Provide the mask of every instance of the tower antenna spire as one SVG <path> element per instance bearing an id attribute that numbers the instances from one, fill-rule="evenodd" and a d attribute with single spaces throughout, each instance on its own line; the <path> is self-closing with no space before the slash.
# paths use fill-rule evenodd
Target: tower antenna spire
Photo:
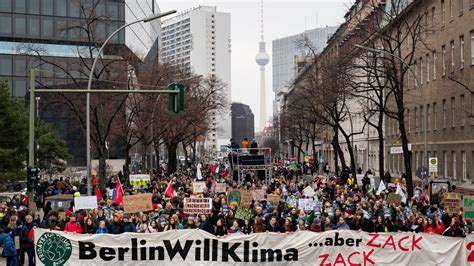
<path id="1" fill-rule="evenodd" d="M 264 32 L 263 34 L 264 30 L 263 28 L 264 26 L 264 21 L 263 0 L 261 0 L 261 39 L 263 42 L 264 38 Z"/>

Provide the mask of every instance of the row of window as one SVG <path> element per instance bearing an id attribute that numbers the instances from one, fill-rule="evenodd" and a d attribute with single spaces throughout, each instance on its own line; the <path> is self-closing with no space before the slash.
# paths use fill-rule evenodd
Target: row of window
<path id="1" fill-rule="evenodd" d="M 27 14 L 51 16 L 72 17 L 84 17 L 84 11 L 87 17 L 93 9 L 97 17 L 106 17 L 112 20 L 118 20 L 125 21 L 125 8 L 124 3 L 113 1 L 100 1 L 94 9 L 93 5 L 97 1 L 84 1 L 81 5 L 81 1 L 73 0 L 0 0 L 0 12 L 9 12 L 21 14 Z"/>
<path id="2" fill-rule="evenodd" d="M 88 36 L 86 32 L 78 28 L 73 27 L 82 25 L 81 19 L 66 18 L 26 15 L 13 15 L 4 13 L 0 13 L 0 36 L 5 37 L 11 37 L 41 39 L 51 39 L 76 41 L 80 40 L 84 41 L 88 41 Z M 95 27 L 95 34 L 91 37 L 95 38 L 99 41 L 104 39 L 124 23 L 119 22 L 103 21 L 98 21 Z M 121 31 L 117 35 L 113 37 L 112 42 L 125 43 L 125 32 Z"/>
<path id="3" fill-rule="evenodd" d="M 414 68 L 415 74 L 419 79 L 421 84 L 428 83 L 433 80 L 436 80 L 438 74 L 437 72 L 438 56 L 436 50 L 426 54 L 425 58 L 421 57 L 414 62 Z M 456 54 L 455 52 L 457 43 L 452 39 L 449 46 L 449 58 L 448 55 L 448 50 L 444 44 L 441 48 L 441 75 L 445 76 L 448 70 L 448 63 L 450 73 L 454 72 L 457 66 Z M 466 48 L 465 39 L 464 35 L 460 35 L 458 40 L 459 50 L 459 69 L 464 69 L 466 65 Z M 470 64 L 474 67 L 474 31 L 471 31 L 469 36 L 470 40 L 470 47 L 471 55 Z M 412 84 L 416 85 L 415 83 Z"/>
<path id="4" fill-rule="evenodd" d="M 442 24 L 445 25 L 447 16 L 448 14 L 451 23 L 454 19 L 455 13 L 457 8 L 457 14 L 461 17 L 464 13 L 465 8 L 464 1 L 466 0 L 441 0 L 441 14 Z M 470 0 L 469 9 L 473 9 L 474 7 L 474 0 Z"/>

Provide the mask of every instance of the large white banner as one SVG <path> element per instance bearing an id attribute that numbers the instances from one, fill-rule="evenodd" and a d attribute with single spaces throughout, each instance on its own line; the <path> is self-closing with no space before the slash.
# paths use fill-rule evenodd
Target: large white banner
<path id="1" fill-rule="evenodd" d="M 472 265 L 471 248 L 474 253 L 474 237 L 460 238 L 443 237 L 438 235 L 407 233 L 388 234 L 384 233 L 368 233 L 353 231 L 336 231 L 317 233 L 306 231 L 289 234 L 265 233 L 247 235 L 235 234 L 220 239 L 201 230 L 181 230 L 150 234 L 128 233 L 117 235 L 84 235 L 39 229 L 35 229 L 35 247 L 38 265 L 220 265 L 224 264 L 281 265 L 356 265 L 360 266 L 369 265 Z"/>

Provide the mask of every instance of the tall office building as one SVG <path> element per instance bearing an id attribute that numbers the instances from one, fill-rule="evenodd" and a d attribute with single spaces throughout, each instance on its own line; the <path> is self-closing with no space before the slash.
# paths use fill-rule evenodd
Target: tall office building
<path id="1" fill-rule="evenodd" d="M 159 11 L 153 0 L 8 0 L 0 0 L 0 80 L 6 80 L 10 87 L 12 96 L 19 97 L 24 97 L 27 91 L 29 68 L 37 68 L 36 79 L 38 85 L 67 87 L 71 81 L 64 73 L 64 69 L 85 82 L 85 77 L 78 68 L 82 63 L 80 57 L 90 60 L 84 52 L 91 46 L 97 47 L 109 35 L 125 23 L 136 19 L 145 17 Z M 67 148 L 72 155 L 68 165 L 75 166 L 86 166 L 85 132 L 78 122 L 77 117 L 68 110 L 55 108 L 44 108 L 48 99 L 47 94 L 37 96 L 37 103 L 40 107 L 40 118 L 51 124 L 66 141 Z M 159 23 L 155 22 L 145 26 L 135 25 L 130 30 L 136 34 L 123 31 L 110 40 L 110 44 L 119 46 L 127 49 L 126 44 L 140 44 L 138 48 L 143 51 L 151 49 L 154 43 L 153 39 L 160 35 Z M 84 17 L 92 17 L 99 18 L 94 26 L 93 39 L 91 42 L 86 33 L 73 27 L 84 23 Z M 111 149 L 110 158 L 124 158 L 123 148 Z M 33 50 L 41 51 L 42 60 L 29 51 Z M 129 35 L 132 39 L 128 40 Z"/>
<path id="2" fill-rule="evenodd" d="M 324 28 L 318 28 L 304 31 L 303 33 L 290 36 L 278 39 L 272 41 L 272 65 L 273 91 L 275 94 L 275 99 L 273 103 L 273 113 L 274 117 L 277 117 L 278 111 L 278 102 L 280 98 L 279 93 L 286 90 L 292 81 L 296 76 L 298 72 L 304 65 L 309 49 L 298 44 L 306 35 L 306 37 L 314 48 L 316 52 L 320 52 L 326 45 L 328 38 L 336 31 L 337 27 L 326 27 Z"/>
<path id="3" fill-rule="evenodd" d="M 233 102 L 231 107 L 232 121 L 232 139 L 240 144 L 245 137 L 250 141 L 254 140 L 255 135 L 254 124 L 254 115 L 252 111 L 248 105 L 240 103 Z"/>
<path id="4" fill-rule="evenodd" d="M 205 76 L 214 75 L 226 84 L 226 90 L 225 94 L 227 97 L 226 104 L 229 106 L 223 114 L 213 116 L 213 126 L 206 141 L 208 150 L 218 153 L 225 150 L 231 136 L 231 121 L 230 112 L 231 90 L 231 42 L 230 13 L 217 12 L 216 7 L 201 6 L 184 12 L 172 18 L 163 21 L 162 26 L 162 58 L 166 61 L 188 67 L 197 74 Z"/>

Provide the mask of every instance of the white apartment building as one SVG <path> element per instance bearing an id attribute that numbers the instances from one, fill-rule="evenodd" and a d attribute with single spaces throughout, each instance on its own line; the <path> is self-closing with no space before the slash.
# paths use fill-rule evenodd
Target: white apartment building
<path id="1" fill-rule="evenodd" d="M 205 76 L 214 75 L 221 80 L 227 85 L 226 90 L 228 108 L 221 114 L 216 114 L 213 118 L 213 127 L 206 141 L 206 148 L 210 151 L 216 154 L 225 151 L 231 137 L 231 118 L 230 113 L 231 91 L 231 38 L 230 13 L 217 12 L 217 7 L 202 6 L 185 11 L 174 17 L 163 21 L 162 26 L 162 60 L 187 66 L 196 74 Z"/>

